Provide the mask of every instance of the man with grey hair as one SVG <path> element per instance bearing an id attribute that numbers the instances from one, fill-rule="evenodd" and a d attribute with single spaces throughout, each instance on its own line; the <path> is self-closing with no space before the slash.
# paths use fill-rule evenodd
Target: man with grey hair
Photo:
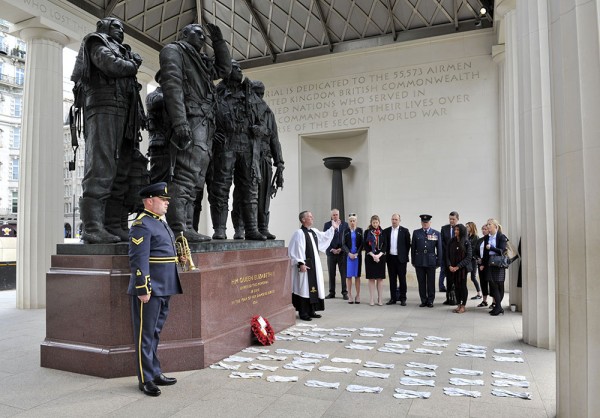
<path id="1" fill-rule="evenodd" d="M 194 201 L 198 190 L 204 187 L 206 171 L 212 156 L 212 146 L 216 123 L 216 93 L 213 81 L 228 76 L 231 71 L 231 59 L 228 48 L 218 27 L 213 24 L 205 24 L 212 42 L 214 54 L 212 58 L 202 52 L 206 39 L 203 27 L 198 24 L 189 24 L 181 30 L 181 39 L 165 46 L 160 53 L 161 86 L 165 105 L 170 121 L 170 149 L 171 163 L 169 179 L 169 187 L 171 198 L 171 207 L 166 216 L 170 226 L 177 235 L 182 232 L 189 242 L 208 241 L 210 237 L 196 232 L 193 228 Z"/>
<path id="2" fill-rule="evenodd" d="M 345 230 L 349 228 L 348 224 L 344 221 L 340 219 L 340 214 L 339 209 L 335 208 L 331 210 L 331 220 L 324 224 L 323 230 L 328 230 L 334 222 L 340 221 L 340 225 L 333 237 L 329 246 L 326 251 L 329 280 L 329 294 L 325 297 L 328 299 L 335 298 L 336 288 L 336 268 L 338 269 L 341 277 L 341 292 L 344 300 L 348 300 L 348 295 L 346 279 L 346 254 L 343 249 L 343 238 Z"/>

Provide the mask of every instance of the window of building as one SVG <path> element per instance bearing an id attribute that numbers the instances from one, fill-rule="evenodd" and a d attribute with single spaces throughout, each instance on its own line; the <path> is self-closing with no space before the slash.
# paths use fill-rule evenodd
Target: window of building
<path id="1" fill-rule="evenodd" d="M 9 179 L 15 181 L 19 180 L 19 158 L 13 158 L 11 161 L 9 169 Z"/>
<path id="2" fill-rule="evenodd" d="M 15 68 L 15 81 L 17 85 L 23 85 L 24 83 L 24 69 L 22 68 L 17 68 L 19 67 Z"/>
<path id="3" fill-rule="evenodd" d="M 20 97 L 13 97 L 13 99 L 11 105 L 11 115 L 17 117 L 21 117 L 22 115 L 22 98 Z"/>
<path id="4" fill-rule="evenodd" d="M 18 211 L 18 192 L 16 191 L 12 191 L 11 194 L 11 199 L 12 203 L 11 207 L 12 213 L 17 213 Z"/>
<path id="5" fill-rule="evenodd" d="M 13 127 L 12 130 L 12 134 L 10 140 L 10 148 L 16 149 L 20 149 L 21 129 L 21 127 Z"/>

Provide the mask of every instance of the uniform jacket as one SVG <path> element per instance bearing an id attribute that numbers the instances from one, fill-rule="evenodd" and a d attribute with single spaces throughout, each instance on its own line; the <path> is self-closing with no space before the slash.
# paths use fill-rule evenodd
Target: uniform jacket
<path id="1" fill-rule="evenodd" d="M 446 251 L 447 246 L 451 240 L 452 239 L 451 232 L 451 224 L 447 224 L 441 227 L 440 233 L 442 238 L 442 250 L 444 254 Z"/>
<path id="2" fill-rule="evenodd" d="M 342 248 L 342 252 L 344 252 L 343 247 L 343 238 L 346 230 L 349 230 L 349 226 L 347 222 L 342 221 L 331 242 L 329 246 L 326 251 L 327 256 L 333 256 L 336 255 L 330 252 L 331 249 L 337 249 Z M 332 222 L 329 221 L 324 224 L 323 230 L 326 231 L 332 226 Z"/>
<path id="3" fill-rule="evenodd" d="M 411 258 L 413 266 L 418 267 L 439 267 L 442 257 L 442 242 L 440 232 L 430 228 L 427 235 L 422 228 L 420 228 L 413 231 L 413 234 L 411 248 Z"/>
<path id="4" fill-rule="evenodd" d="M 167 224 L 161 220 L 159 216 L 145 209 L 136 219 L 131 226 L 129 234 L 129 252 L 131 275 L 127 294 L 134 295 L 142 295 L 151 294 L 155 296 L 168 296 L 182 293 L 182 290 L 177 269 L 177 258 L 174 234 Z"/>
<path id="5" fill-rule="evenodd" d="M 411 244 L 411 239 L 409 230 L 405 227 L 399 226 L 398 229 L 397 254 L 398 261 L 402 263 L 407 263 L 409 260 L 409 255 Z M 391 242 L 392 226 L 384 229 L 383 233 L 385 237 L 387 260 L 391 260 L 392 255 L 390 253 Z"/>

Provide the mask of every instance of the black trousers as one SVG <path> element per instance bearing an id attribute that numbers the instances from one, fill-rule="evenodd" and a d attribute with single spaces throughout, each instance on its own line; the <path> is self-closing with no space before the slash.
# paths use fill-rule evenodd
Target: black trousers
<path id="1" fill-rule="evenodd" d="M 415 267 L 418 282 L 419 292 L 421 303 L 433 303 L 435 296 L 435 290 L 436 282 L 435 277 L 436 267 Z"/>
<path id="2" fill-rule="evenodd" d="M 342 290 L 342 295 L 347 295 L 346 274 L 346 254 L 342 252 L 336 255 L 335 254 L 327 255 L 327 262 L 329 278 L 329 295 L 335 295 L 336 283 L 335 284 L 336 276 L 336 265 L 339 270 L 341 278 Z"/>
<path id="3" fill-rule="evenodd" d="M 472 261 L 472 270 L 470 273 L 471 277 L 471 281 L 472 281 L 478 293 L 481 292 L 481 288 L 477 279 L 478 267 L 477 262 L 474 258 Z"/>
<path id="4" fill-rule="evenodd" d="M 390 296 L 391 300 L 400 301 L 406 301 L 407 285 L 406 280 L 407 262 L 400 262 L 397 256 L 390 254 L 387 258 L 388 275 L 390 288 Z"/>
<path id="5" fill-rule="evenodd" d="M 489 269 L 488 267 L 484 267 L 484 271 L 478 269 L 481 266 L 477 266 L 477 268 L 479 272 L 479 276 L 481 289 L 483 296 L 486 296 L 491 295 L 489 288 L 489 276 L 488 278 Z"/>
<path id="6" fill-rule="evenodd" d="M 494 311 L 502 311 L 502 302 L 504 295 L 504 281 L 500 282 L 492 280 L 489 281 L 490 290 L 490 294 L 494 299 L 495 306 Z"/>

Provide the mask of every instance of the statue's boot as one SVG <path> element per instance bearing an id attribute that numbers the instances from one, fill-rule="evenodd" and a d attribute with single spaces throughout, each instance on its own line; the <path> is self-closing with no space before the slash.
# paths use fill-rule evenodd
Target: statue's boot
<path id="1" fill-rule="evenodd" d="M 222 240 L 227 239 L 226 232 L 226 225 L 228 213 L 227 208 L 223 209 L 216 208 L 214 205 L 211 205 L 211 217 L 213 225 L 214 233 L 212 237 L 213 239 Z"/>
<path id="2" fill-rule="evenodd" d="M 79 205 L 83 229 L 81 237 L 84 242 L 88 244 L 95 244 L 116 243 L 120 241 L 119 237 L 107 232 L 104 226 L 105 212 L 105 202 L 97 199 L 89 198 L 80 198 Z"/>
<path id="3" fill-rule="evenodd" d="M 263 241 L 268 238 L 260 233 L 257 227 L 257 203 L 252 203 L 250 204 L 246 204 L 242 209 L 244 218 L 245 238 L 247 240 L 254 240 Z"/>
<path id="4" fill-rule="evenodd" d="M 239 208 L 235 208 L 232 210 L 231 215 L 235 233 L 233 237 L 236 240 L 241 240 L 245 238 L 245 232 L 244 223 L 239 212 Z M 235 203 L 234 206 L 238 206 Z"/>
<path id="5" fill-rule="evenodd" d="M 123 202 L 109 198 L 106 202 L 105 211 L 105 228 L 107 232 L 120 238 L 120 241 L 127 242 L 129 238 L 127 223 L 125 222 L 126 227 L 123 229 L 123 212 L 126 211 L 123 207 Z"/>
<path id="6" fill-rule="evenodd" d="M 267 240 L 272 240 L 276 239 L 276 236 L 270 233 L 268 229 L 269 222 L 270 212 L 265 212 L 267 213 L 258 214 L 258 228 L 259 232 L 267 238 Z"/>
<path id="7" fill-rule="evenodd" d="M 178 197 L 172 196 L 170 200 L 168 209 L 165 216 L 168 224 L 174 233 L 176 237 L 186 230 L 186 219 L 187 215 L 186 206 L 186 200 Z"/>
<path id="8" fill-rule="evenodd" d="M 189 201 L 186 206 L 187 215 L 186 222 L 186 229 L 184 232 L 184 237 L 190 242 L 203 242 L 210 241 L 211 237 L 200 233 L 196 231 L 193 227 L 195 205 Z"/>

